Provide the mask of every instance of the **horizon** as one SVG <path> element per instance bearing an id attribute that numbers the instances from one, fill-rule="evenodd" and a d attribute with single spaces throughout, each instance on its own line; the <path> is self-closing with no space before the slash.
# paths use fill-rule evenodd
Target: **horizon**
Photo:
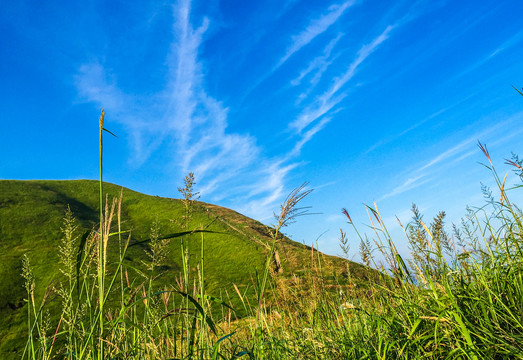
<path id="1" fill-rule="evenodd" d="M 0 4 L 0 24 L 5 40 L 1 60 L 1 101 L 3 137 L 0 148 L 5 155 L 0 170 L 1 179 L 98 179 L 98 118 L 103 107 L 106 115 L 105 126 L 119 137 L 104 138 L 104 180 L 150 195 L 175 198 L 186 174 L 194 171 L 202 201 L 223 206 L 268 224 L 288 193 L 306 181 L 314 191 L 301 203 L 316 213 L 283 230 L 293 240 L 317 247 L 324 252 L 338 256 L 338 229 L 351 230 L 341 209 L 346 208 L 359 229 L 369 223 L 363 204 L 376 204 L 394 236 L 402 236 L 395 215 L 405 224 L 410 218 L 411 203 L 416 203 L 427 220 L 446 210 L 448 224 L 466 215 L 466 206 L 483 206 L 482 184 L 495 188 L 491 174 L 481 164 L 487 162 L 477 143 L 486 144 L 501 177 L 508 171 L 507 185 L 521 181 L 503 162 L 522 147 L 523 98 L 511 87 L 522 88 L 523 71 L 517 60 L 523 55 L 522 2 L 422 1 L 411 2 L 357 1 L 266 1 L 262 3 L 184 0 L 171 2 L 154 1 L 144 4 L 94 1 L 79 4 L 53 1 L 36 4 L 26 1 Z M 408 251 L 406 241 L 400 242 L 400 251 Z M 351 237 L 353 255 L 359 246 Z"/>

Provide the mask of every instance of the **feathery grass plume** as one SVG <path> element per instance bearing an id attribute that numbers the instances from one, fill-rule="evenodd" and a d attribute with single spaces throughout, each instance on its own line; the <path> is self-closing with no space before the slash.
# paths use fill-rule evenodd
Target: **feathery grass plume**
<path id="1" fill-rule="evenodd" d="M 342 214 L 345 215 L 348 220 L 348 224 L 352 226 L 358 237 L 360 241 L 359 249 L 360 251 L 360 256 L 365 265 L 369 267 L 372 265 L 375 269 L 377 267 L 372 254 L 373 248 L 370 241 L 365 234 L 365 239 L 361 236 L 357 228 L 353 222 L 351 218 L 347 209 L 342 207 Z"/>
<path id="2" fill-rule="evenodd" d="M 441 210 L 433 220 L 431 227 L 431 232 L 433 236 L 433 241 L 436 245 L 437 251 L 447 255 L 448 257 L 455 255 L 454 246 L 451 237 L 445 232 L 444 228 L 446 213 Z"/>
<path id="3" fill-rule="evenodd" d="M 39 329 L 38 340 L 40 344 L 40 348 L 43 349 L 43 353 L 46 354 L 50 344 L 48 344 L 48 333 L 51 328 L 51 321 L 49 312 L 46 308 L 42 313 L 41 318 L 42 316 L 41 325 Z"/>
<path id="4" fill-rule="evenodd" d="M 411 242 L 411 254 L 417 263 L 417 268 L 425 269 L 435 279 L 440 279 L 445 273 L 448 266 L 445 256 L 450 257 L 455 255 L 452 242 L 449 236 L 444 229 L 444 224 L 445 212 L 439 212 L 428 227 L 424 223 L 417 207 L 413 204 L 413 210 L 414 214 L 413 221 L 413 225 L 410 232 L 413 238 Z"/>
<path id="5" fill-rule="evenodd" d="M 160 227 L 160 223 L 157 217 L 151 226 L 150 231 L 149 250 L 145 250 L 149 259 L 149 262 L 141 261 L 152 274 L 155 269 L 162 265 L 167 258 L 169 254 L 169 248 L 170 238 L 162 238 Z"/>
<path id="6" fill-rule="evenodd" d="M 314 190 L 312 189 L 305 190 L 308 185 L 308 182 L 305 182 L 291 192 L 280 206 L 280 213 L 274 215 L 276 220 L 276 224 L 274 226 L 277 234 L 280 229 L 295 222 L 297 217 L 299 217 L 308 214 L 308 209 L 310 209 L 310 206 L 304 207 L 297 207 L 298 203 L 302 200 Z"/>
<path id="7" fill-rule="evenodd" d="M 513 169 L 514 173 L 519 176 L 520 179 L 523 180 L 523 159 L 519 159 L 518 155 L 512 152 L 511 156 L 511 160 L 507 159 L 505 159 L 505 164 L 515 167 L 515 169 Z"/>
<path id="8" fill-rule="evenodd" d="M 26 291 L 27 297 L 26 301 L 27 303 L 27 318 L 28 340 L 22 356 L 23 359 L 28 348 L 29 348 L 30 353 L 27 357 L 32 356 L 33 360 L 35 357 L 35 349 L 33 339 L 33 329 L 32 325 L 31 309 L 36 313 L 35 307 L 34 294 L 35 284 L 35 280 L 32 268 L 30 264 L 29 257 L 24 253 L 22 260 L 22 276 L 24 280 L 24 286 Z"/>
<path id="9" fill-rule="evenodd" d="M 77 324 L 78 311 L 74 308 L 73 291 L 76 273 L 78 252 L 78 237 L 76 233 L 78 229 L 77 221 L 68 204 L 64 217 L 64 222 L 61 230 L 63 235 L 59 249 L 59 261 L 61 265 L 60 270 L 67 280 L 66 286 L 62 285 L 58 290 L 58 294 L 62 299 L 62 318 L 66 327 L 67 337 L 65 345 L 67 357 L 71 358 L 74 349 L 73 342 Z"/>
<path id="10" fill-rule="evenodd" d="M 353 224 L 352 220 L 346 208 L 342 208 L 342 213 L 347 217 L 349 224 Z"/>
<path id="11" fill-rule="evenodd" d="M 340 231 L 339 244 L 340 247 L 343 253 L 344 258 L 349 259 L 350 244 L 348 243 L 348 239 L 345 232 L 340 228 L 339 231 Z"/>
<path id="12" fill-rule="evenodd" d="M 160 225 L 158 218 L 152 223 L 150 231 L 149 248 L 150 249 L 145 251 L 149 261 L 142 261 L 142 263 L 149 272 L 149 274 L 143 274 L 147 282 L 148 280 L 147 289 L 143 288 L 144 302 L 146 309 L 143 322 L 146 328 L 144 329 L 150 334 L 147 336 L 153 336 L 155 326 L 161 321 L 161 317 L 163 314 L 160 309 L 161 300 L 160 297 L 160 293 L 155 293 L 153 287 L 153 282 L 159 275 L 155 274 L 157 268 L 163 264 L 168 255 L 168 245 L 171 239 L 167 238 L 161 238 Z"/>
<path id="13" fill-rule="evenodd" d="M 25 255 L 24 253 L 22 260 L 22 276 L 24 279 L 24 286 L 28 295 L 28 301 L 31 300 L 34 302 L 34 292 L 35 280 L 32 267 L 31 267 L 29 258 L 26 253 Z"/>
<path id="14" fill-rule="evenodd" d="M 78 243 L 78 235 L 76 234 L 78 227 L 77 221 L 72 212 L 69 205 L 67 207 L 64 218 L 64 223 L 61 229 L 63 235 L 59 249 L 59 261 L 61 265 L 60 270 L 67 278 L 71 287 L 73 279 L 75 275 Z"/>
<path id="15" fill-rule="evenodd" d="M 275 230 L 269 228 L 269 232 L 271 233 L 272 243 L 270 246 L 271 256 L 274 262 L 274 268 L 273 273 L 282 273 L 283 270 L 278 250 L 276 246 L 282 228 L 294 223 L 298 217 L 310 214 L 308 211 L 311 207 L 297 207 L 297 204 L 313 191 L 313 189 L 305 190 L 309 182 L 305 182 L 291 192 L 280 206 L 280 214 L 273 214 L 277 223 L 273 225 Z"/>
<path id="16" fill-rule="evenodd" d="M 270 229 L 271 238 L 271 242 L 263 272 L 262 280 L 256 282 L 257 304 L 255 330 L 256 333 L 255 338 L 261 336 L 262 326 L 267 322 L 266 315 L 263 311 L 264 296 L 266 291 L 268 276 L 270 272 L 271 264 L 275 258 L 276 250 L 277 252 L 276 244 L 282 228 L 294 222 L 297 217 L 307 214 L 310 207 L 298 207 L 297 205 L 309 194 L 314 190 L 312 189 L 304 190 L 309 183 L 305 182 L 290 193 L 280 207 L 280 212 L 277 216 L 275 213 L 276 224 L 274 226 L 274 230 Z M 275 263 L 277 271 L 279 270 L 278 263 Z"/>
<path id="17" fill-rule="evenodd" d="M 493 164 L 489 153 L 486 145 L 478 141 L 478 146 L 485 156 L 489 162 L 492 167 L 493 165 Z"/>
<path id="18" fill-rule="evenodd" d="M 196 184 L 195 177 L 193 172 L 189 172 L 184 179 L 184 187 L 179 187 L 178 191 L 183 195 L 182 202 L 184 204 L 185 210 L 184 221 L 186 228 L 190 222 L 191 216 L 192 215 L 194 202 L 200 198 L 199 193 L 194 191 L 194 187 Z"/>
<path id="19" fill-rule="evenodd" d="M 433 269 L 435 265 L 435 261 L 432 257 L 430 240 L 427 234 L 427 229 L 423 223 L 423 217 L 415 204 L 412 204 L 411 210 L 413 214 L 412 221 L 407 226 L 408 237 L 407 237 L 413 262 L 416 266 L 411 267 L 417 267 L 421 269 Z"/>
<path id="20" fill-rule="evenodd" d="M 369 239 L 368 238 L 364 240 L 362 239 L 361 238 L 359 247 L 360 251 L 360 255 L 361 259 L 366 266 L 369 267 L 371 266 L 372 256 L 372 246 Z"/>

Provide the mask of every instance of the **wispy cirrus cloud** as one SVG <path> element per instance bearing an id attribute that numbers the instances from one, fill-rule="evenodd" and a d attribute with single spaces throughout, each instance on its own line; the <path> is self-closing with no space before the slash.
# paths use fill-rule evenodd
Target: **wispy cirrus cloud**
<path id="1" fill-rule="evenodd" d="M 133 145 L 133 152 L 131 164 L 134 166 L 140 166 L 148 159 L 152 152 L 160 146 L 164 138 L 165 134 L 163 129 L 158 121 L 152 120 L 146 113 L 149 108 L 153 105 L 149 100 L 144 103 L 143 108 L 139 108 L 133 105 L 137 102 L 134 96 L 127 94 L 120 89 L 111 71 L 107 69 L 99 62 L 93 62 L 80 66 L 74 80 L 79 94 L 80 98 L 87 101 L 96 103 L 103 107 L 113 120 L 120 123 L 129 130 L 129 135 L 132 139 Z"/>
<path id="2" fill-rule="evenodd" d="M 450 162 L 454 159 L 463 160 L 475 153 L 470 151 L 477 141 L 477 139 L 485 135 L 494 130 L 494 127 L 488 130 L 469 137 L 447 150 L 442 152 L 436 156 L 420 164 L 411 171 L 407 179 L 402 183 L 391 191 L 380 198 L 380 201 L 406 192 L 418 187 L 432 180 L 429 176 L 430 170 L 444 161 Z"/>
<path id="3" fill-rule="evenodd" d="M 331 5 L 328 9 L 328 12 L 310 21 L 308 25 L 300 33 L 291 36 L 291 43 L 287 48 L 284 54 L 279 59 L 275 65 L 263 75 L 258 78 L 250 88 L 245 91 L 244 99 L 266 80 L 271 76 L 297 52 L 310 43 L 316 38 L 330 28 L 345 12 L 349 8 L 355 4 L 355 0 L 350 0 L 340 4 Z"/>
<path id="4" fill-rule="evenodd" d="M 199 50 L 204 40 L 204 36 L 209 26 L 209 20 L 204 17 L 198 27 L 193 27 L 191 20 L 191 1 L 181 0 L 173 8 L 174 21 L 173 30 L 174 38 L 167 61 L 168 67 L 168 81 L 166 87 L 155 94 L 140 97 L 140 102 L 122 91 L 100 63 L 82 65 L 76 78 L 76 84 L 80 95 L 86 100 L 102 104 L 108 111 L 118 114 L 118 118 L 129 132 L 133 142 L 136 160 L 143 165 L 161 147 L 162 152 L 170 153 L 173 166 L 182 174 L 193 171 L 198 179 L 198 187 L 203 196 L 210 199 L 236 198 L 241 201 L 241 209 L 249 215 L 260 219 L 268 216 L 286 191 L 285 180 L 288 173 L 298 165 L 264 157 L 255 137 L 248 134 L 233 133 L 227 130 L 228 122 L 228 108 L 207 93 L 205 86 L 205 72 L 199 57 Z M 242 186 L 241 194 L 237 189 Z"/>
<path id="5" fill-rule="evenodd" d="M 339 54 L 331 58 L 331 54 L 335 46 L 344 35 L 344 34 L 340 32 L 325 47 L 322 54 L 311 61 L 305 69 L 303 69 L 297 77 L 291 81 L 291 86 L 297 86 L 301 84 L 305 77 L 311 74 L 306 90 L 299 95 L 297 103 L 303 101 L 312 91 L 321 79 L 324 73 L 333 62 L 338 58 Z"/>
<path id="6" fill-rule="evenodd" d="M 489 54 L 489 58 L 493 57 L 506 50 L 521 42 L 523 39 L 523 30 L 518 32 L 511 37 L 505 41 L 499 46 L 491 53 Z"/>
<path id="7" fill-rule="evenodd" d="M 267 163 L 259 168 L 263 181 L 256 182 L 256 186 L 251 186 L 249 194 L 245 197 L 249 201 L 239 201 L 238 211 L 242 213 L 249 214 L 255 218 L 262 221 L 266 221 L 272 218 L 276 209 L 275 205 L 286 195 L 286 189 L 284 180 L 292 170 L 299 166 L 299 163 L 295 163 L 287 164 L 283 161 L 277 161 L 275 162 Z M 243 200 L 243 196 L 239 199 Z"/>
<path id="8" fill-rule="evenodd" d="M 306 131 L 296 143 L 294 147 L 291 151 L 288 156 L 291 157 L 298 155 L 305 144 L 313 138 L 313 136 L 323 129 L 331 120 L 331 117 L 323 117 L 322 120 L 310 129 Z"/>
<path id="9" fill-rule="evenodd" d="M 354 59 L 345 70 L 337 77 L 332 80 L 332 83 L 328 90 L 321 94 L 300 113 L 295 120 L 289 124 L 288 129 L 303 138 L 303 131 L 312 124 L 332 112 L 341 110 L 336 106 L 347 96 L 347 92 L 341 92 L 341 90 L 355 75 L 359 66 L 385 42 L 389 39 L 392 31 L 407 24 L 423 14 L 425 10 L 420 10 L 420 5 L 425 1 L 418 1 L 411 5 L 409 10 L 397 20 L 390 25 L 386 26 L 384 30 L 370 42 L 362 46 L 357 53 Z M 306 91 L 299 96 L 298 103 L 307 95 Z M 316 86 L 313 82 L 312 86 Z"/>
<path id="10" fill-rule="evenodd" d="M 426 178 L 426 174 L 421 174 L 416 176 L 408 178 L 401 184 L 396 187 L 391 191 L 381 197 L 378 201 L 381 201 L 386 199 L 403 193 L 418 187 L 430 181 L 430 178 Z"/>
<path id="11" fill-rule="evenodd" d="M 487 63 L 495 57 L 501 53 L 520 43 L 523 39 L 523 30 L 518 32 L 502 43 L 492 51 L 478 61 L 472 64 L 468 65 L 465 69 L 448 80 L 448 82 L 453 82 L 461 78 L 466 75 L 475 71 L 483 65 Z"/>
<path id="12" fill-rule="evenodd" d="M 339 32 L 336 37 L 331 40 L 325 47 L 323 51 L 323 54 L 315 58 L 309 63 L 308 67 L 301 71 L 297 77 L 291 81 L 291 85 L 295 86 L 300 84 L 305 77 L 312 72 L 316 72 L 310 81 L 311 84 L 316 84 L 319 80 L 319 78 L 326 68 L 332 62 L 328 62 L 329 58 L 334 47 L 338 42 L 344 34 Z"/>
<path id="13" fill-rule="evenodd" d="M 296 5 L 300 0 L 288 0 L 284 2 L 280 9 L 275 15 L 276 20 L 282 16 Z"/>
<path id="14" fill-rule="evenodd" d="M 322 96 L 326 98 L 330 98 L 344 86 L 354 75 L 359 65 L 366 59 L 385 41 L 389 38 L 389 34 L 397 25 L 389 25 L 382 33 L 375 38 L 369 43 L 360 48 L 354 61 L 351 63 L 346 72 L 339 77 L 335 79 L 334 83 L 330 89 Z"/>
<path id="15" fill-rule="evenodd" d="M 510 138 L 516 136 L 523 131 L 521 130 L 506 136 L 507 128 L 509 129 L 523 117 L 523 111 L 512 116 L 508 119 L 467 137 L 453 146 L 435 156 L 421 162 L 417 166 L 407 168 L 404 172 L 405 176 L 403 182 L 381 197 L 379 201 L 401 194 L 414 189 L 428 182 L 437 177 L 442 177 L 441 172 L 448 168 L 449 165 L 454 165 L 478 153 L 477 144 L 478 140 L 489 138 L 493 138 L 492 146 L 506 142 Z"/>
<path id="16" fill-rule="evenodd" d="M 445 160 L 447 160 L 463 153 L 463 151 L 469 149 L 470 145 L 474 144 L 481 135 L 478 134 L 463 141 L 459 143 L 453 147 L 441 153 L 435 157 L 425 163 L 425 164 L 418 168 L 418 171 L 421 172 L 430 168 L 440 163 Z"/>
<path id="17" fill-rule="evenodd" d="M 399 133 L 388 138 L 380 140 L 367 149 L 363 154 L 367 154 L 386 144 L 387 144 L 407 134 L 429 121 L 441 115 L 456 105 L 466 100 L 466 98 L 458 103 L 454 104 L 454 105 L 443 108 L 433 113 L 403 130 Z"/>
<path id="18" fill-rule="evenodd" d="M 395 27 L 395 25 L 390 25 L 380 34 L 369 43 L 361 47 L 352 63 L 348 67 L 342 74 L 333 80 L 331 87 L 325 92 L 316 98 L 316 100 L 303 111 L 294 121 L 290 123 L 289 128 L 297 133 L 301 133 L 305 128 L 326 114 L 330 111 L 346 97 L 346 93 L 337 94 L 341 88 L 354 76 L 359 65 L 375 51 L 382 43 L 388 39 L 390 33 Z"/>
<path id="19" fill-rule="evenodd" d="M 97 102 L 105 101 L 105 106 L 116 109 L 122 108 L 127 96 L 119 89 L 115 81 L 109 82 L 107 73 L 103 66 L 100 63 L 96 62 L 95 63 L 85 64 L 80 67 L 75 79 L 81 96 Z"/>
<path id="20" fill-rule="evenodd" d="M 360 48 L 355 57 L 344 72 L 332 80 L 331 86 L 324 93 L 320 95 L 299 114 L 296 119 L 289 124 L 289 129 L 301 137 L 304 137 L 303 132 L 307 127 L 317 121 L 321 121 L 322 117 L 326 116 L 331 112 L 341 110 L 336 106 L 347 96 L 347 92 L 340 92 L 355 75 L 359 66 L 385 42 L 389 39 L 391 34 L 394 30 L 407 24 L 422 15 L 426 11 L 419 9 L 423 1 L 418 1 L 412 5 L 410 10 L 406 14 L 390 25 L 386 26 L 384 30 L 371 41 Z M 427 118 L 407 129 L 396 137 L 399 137 L 419 126 L 430 119 L 439 115 L 448 109 L 442 109 L 441 111 L 433 114 Z M 389 141 L 386 139 L 378 142 L 366 151 L 367 153 Z M 298 103 L 302 101 L 308 94 L 307 90 L 298 96 Z M 295 82 L 303 78 L 300 73 L 300 77 L 294 80 Z M 313 82 L 312 86 L 316 86 Z M 309 136 L 307 140 L 311 140 Z"/>
<path id="21" fill-rule="evenodd" d="M 334 5 L 330 6 L 327 13 L 316 19 L 312 20 L 304 30 L 298 34 L 291 37 L 292 41 L 291 45 L 287 49 L 284 55 L 280 59 L 274 69 L 276 69 L 283 65 L 290 57 L 312 41 L 318 36 L 323 33 L 341 17 L 347 9 L 354 5 L 355 1 L 351 0 L 345 2 L 340 5 Z"/>

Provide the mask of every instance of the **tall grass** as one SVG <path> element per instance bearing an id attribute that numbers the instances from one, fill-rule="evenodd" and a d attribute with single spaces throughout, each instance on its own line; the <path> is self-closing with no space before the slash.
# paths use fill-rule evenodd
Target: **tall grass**
<path id="1" fill-rule="evenodd" d="M 498 196 L 490 198 L 486 207 L 469 211 L 460 226 L 453 226 L 453 236 L 445 232 L 445 213 L 441 212 L 428 224 L 414 205 L 412 221 L 402 228 L 412 251 L 408 259 L 399 254 L 376 205 L 367 207 L 373 237 L 361 236 L 355 227 L 354 233 L 360 244 L 362 261 L 382 270 L 378 273 L 369 273 L 369 286 L 358 289 L 350 284 L 333 287 L 326 284 L 320 270 L 322 256 L 312 257 L 308 275 L 286 282 L 277 280 L 271 285 L 275 287 L 275 300 L 266 310 L 267 317 L 262 338 L 257 340 L 257 346 L 263 346 L 263 352 L 257 353 L 255 358 L 276 359 L 306 358 L 311 359 L 507 359 L 523 358 L 523 255 L 522 229 L 523 212 L 510 201 L 506 181 L 498 176 L 486 147 L 479 144 L 488 161 L 487 168 L 492 174 L 498 187 Z M 522 162 L 516 159 L 506 161 L 522 176 L 523 172 Z M 347 234 L 341 231 L 340 246 L 348 251 Z M 354 226 L 348 212 L 344 209 L 349 225 Z"/>
<path id="2" fill-rule="evenodd" d="M 487 168 L 495 179 L 498 195 L 490 197 L 487 206 L 468 213 L 459 226 L 454 225 L 452 236 L 446 232 L 443 211 L 427 224 L 417 208 L 413 206 L 413 220 L 403 227 L 411 252 L 407 257 L 399 253 L 376 205 L 366 207 L 372 231 L 369 236 L 358 232 L 347 210 L 343 209 L 356 242 L 342 229 L 339 244 L 348 256 L 351 244 L 358 245 L 363 263 L 378 270 L 366 272 L 367 286 L 357 286 L 349 267 L 329 281 L 323 268 L 323 255 L 312 247 L 309 262 L 303 264 L 304 272 L 290 277 L 281 275 L 278 249 L 282 228 L 307 211 L 300 203 L 310 192 L 304 185 L 293 191 L 282 205 L 266 249 L 266 262 L 261 272 L 252 275 L 253 296 L 244 288 L 224 289 L 220 295 L 207 293 L 206 285 L 204 232 L 200 230 L 201 252 L 198 258 L 189 258 L 188 239 L 198 235 L 195 229 L 189 229 L 197 195 L 193 188 L 195 181 L 191 173 L 185 179 L 185 187 L 180 189 L 185 206 L 184 224 L 187 236 L 181 242 L 181 273 L 169 288 L 156 288 L 156 281 L 168 252 L 168 239 L 161 236 L 161 223 L 152 223 L 145 271 L 139 272 L 124 261 L 131 233 L 121 228 L 122 197 L 111 200 L 103 196 L 102 168 L 103 112 L 100 118 L 100 225 L 87 234 L 77 234 L 76 220 L 70 209 L 65 213 L 62 238 L 59 248 L 63 282 L 46 291 L 42 299 L 35 299 L 35 283 L 29 259 L 24 257 L 23 270 L 28 306 L 27 320 L 28 338 L 22 359 L 231 359 L 236 358 L 265 359 L 500 359 L 523 358 L 523 213 L 510 199 L 505 179 L 498 176 L 486 146 L 479 144 L 488 161 Z M 61 301 L 61 311 L 55 314 L 48 304 L 56 294 Z M 506 162 L 522 176 L 522 161 L 516 157 Z M 118 253 L 109 253 L 107 245 L 118 237 Z M 242 304 L 234 310 L 231 303 Z M 139 273 L 132 279 L 130 273 Z"/>

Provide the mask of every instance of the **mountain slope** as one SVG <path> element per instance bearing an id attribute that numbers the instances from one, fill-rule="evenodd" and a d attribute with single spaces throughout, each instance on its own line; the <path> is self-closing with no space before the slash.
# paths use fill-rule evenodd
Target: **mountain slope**
<path id="1" fill-rule="evenodd" d="M 80 237 L 95 228 L 99 217 L 98 182 L 86 180 L 64 181 L 26 181 L 0 180 L 0 318 L 5 319 L 0 325 L 0 355 L 15 352 L 25 345 L 25 317 L 27 311 L 24 299 L 26 295 L 22 275 L 22 257 L 26 253 L 33 267 L 37 286 L 36 297 L 40 299 L 49 283 L 56 288 L 63 279 L 59 271 L 59 244 L 64 235 L 61 230 L 65 212 L 68 206 L 78 220 L 76 235 Z M 201 202 L 195 204 L 190 224 L 184 227 L 183 218 L 186 209 L 180 200 L 145 195 L 116 185 L 105 183 L 104 190 L 109 200 L 123 194 L 121 223 L 123 230 L 130 230 L 129 246 L 125 260 L 131 272 L 133 268 L 138 270 L 133 275 L 139 279 L 138 273 L 144 269 L 143 261 L 147 259 L 146 253 L 152 224 L 157 220 L 161 233 L 161 237 L 170 238 L 168 258 L 157 280 L 157 287 L 169 284 L 175 285 L 181 271 L 181 244 L 182 238 L 188 244 L 191 269 L 197 269 L 203 241 L 205 253 L 205 279 L 208 290 L 219 295 L 221 290 L 231 290 L 233 283 L 242 289 L 252 285 L 252 275 L 264 269 L 270 238 L 269 228 L 260 223 L 228 209 Z M 277 275 L 286 278 L 305 270 L 310 262 L 312 249 L 283 237 L 277 245 L 283 271 Z M 323 255 L 325 274 L 342 272 L 346 265 L 344 259 Z M 119 246 L 117 237 L 113 237 L 108 247 L 114 263 L 118 258 Z M 353 275 L 364 277 L 365 269 L 360 265 L 351 263 Z M 128 234 L 124 234 L 121 241 L 126 241 Z"/>

